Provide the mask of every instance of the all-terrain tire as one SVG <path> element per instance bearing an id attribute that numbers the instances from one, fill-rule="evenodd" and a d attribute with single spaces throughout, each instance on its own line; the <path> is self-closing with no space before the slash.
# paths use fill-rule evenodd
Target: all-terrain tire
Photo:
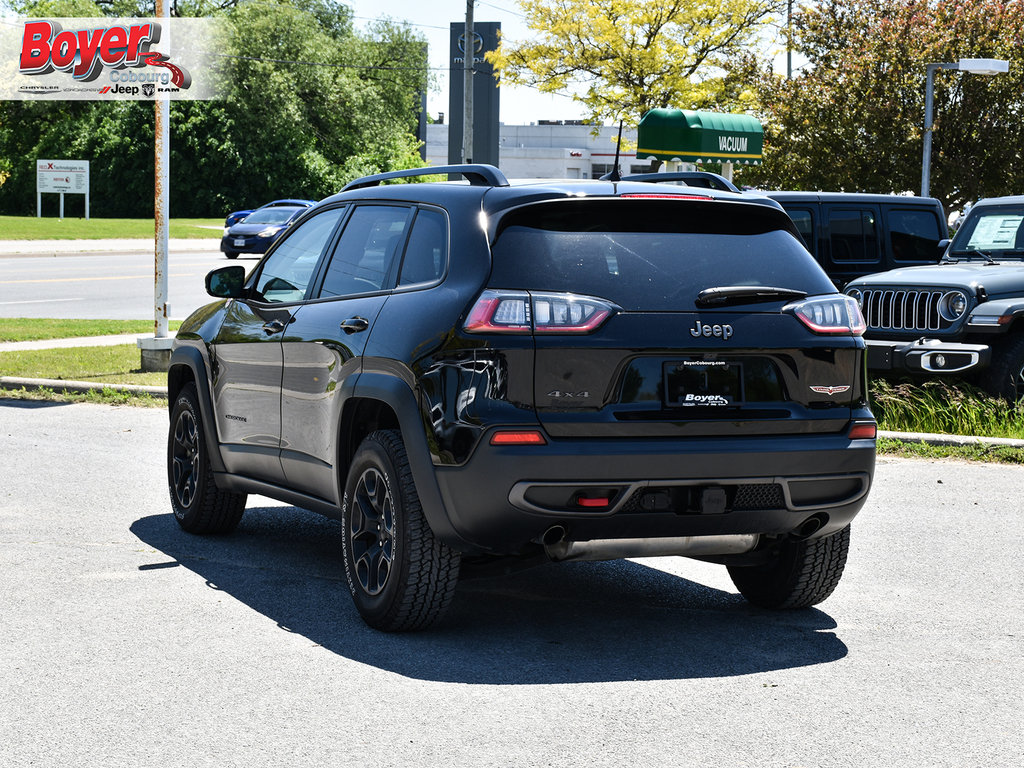
<path id="1" fill-rule="evenodd" d="M 352 461 L 346 483 L 342 509 L 344 564 L 347 582 L 357 610 L 370 627 L 391 632 L 426 628 L 440 619 L 452 602 L 459 573 L 460 555 L 436 538 L 424 517 L 401 436 L 395 429 L 372 432 L 363 440 Z"/>
<path id="2" fill-rule="evenodd" d="M 810 607 L 823 601 L 830 596 L 840 581 L 848 555 L 850 539 L 850 527 L 848 526 L 832 535 L 814 540 L 788 540 L 781 542 L 773 562 L 754 566 L 729 566 L 728 570 L 733 582 L 741 594 L 754 605 L 772 609 L 793 609 Z"/>
<path id="3" fill-rule="evenodd" d="M 1012 403 L 1024 397 L 1024 334 L 1017 333 L 1010 336 L 993 349 L 993 354 L 990 366 L 980 376 L 978 382 L 982 389 L 997 397 L 1001 397 Z"/>
<path id="4" fill-rule="evenodd" d="M 222 490 L 217 487 L 209 460 L 205 433 L 195 384 L 189 383 L 179 392 L 171 411 L 167 456 L 168 484 L 174 516 L 184 530 L 197 534 L 220 534 L 232 532 L 241 519 L 246 505 L 246 495 Z"/>

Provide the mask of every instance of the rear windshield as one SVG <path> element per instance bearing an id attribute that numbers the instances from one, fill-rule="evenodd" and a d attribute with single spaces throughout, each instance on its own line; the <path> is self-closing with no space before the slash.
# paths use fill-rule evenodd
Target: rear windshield
<path id="1" fill-rule="evenodd" d="M 493 288 L 573 292 L 605 298 L 628 310 L 665 311 L 692 309 L 698 293 L 705 288 L 743 285 L 787 288 L 814 294 L 835 293 L 835 286 L 793 234 L 783 228 L 782 214 L 771 209 L 682 201 L 630 200 L 535 206 L 512 213 L 492 247 L 493 266 L 489 285 Z"/>

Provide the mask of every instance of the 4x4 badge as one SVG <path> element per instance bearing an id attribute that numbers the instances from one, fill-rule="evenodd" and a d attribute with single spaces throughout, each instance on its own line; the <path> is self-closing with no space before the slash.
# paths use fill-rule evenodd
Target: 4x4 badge
<path id="1" fill-rule="evenodd" d="M 810 386 L 811 390 L 818 393 L 831 395 L 845 392 L 850 390 L 851 386 Z"/>

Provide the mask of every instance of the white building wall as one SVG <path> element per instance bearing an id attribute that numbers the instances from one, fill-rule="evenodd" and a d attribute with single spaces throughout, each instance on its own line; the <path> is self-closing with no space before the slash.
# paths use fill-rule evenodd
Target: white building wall
<path id="1" fill-rule="evenodd" d="M 508 178 L 593 178 L 607 172 L 614 162 L 617 127 L 606 126 L 600 127 L 596 136 L 591 133 L 591 125 L 511 125 L 500 124 L 499 167 Z M 448 124 L 429 124 L 427 128 L 427 162 L 431 165 L 446 165 L 448 157 Z M 631 149 L 621 152 L 620 163 L 623 173 L 638 172 L 649 168 L 649 161 L 636 161 L 636 130 L 623 129 L 623 145 Z"/>

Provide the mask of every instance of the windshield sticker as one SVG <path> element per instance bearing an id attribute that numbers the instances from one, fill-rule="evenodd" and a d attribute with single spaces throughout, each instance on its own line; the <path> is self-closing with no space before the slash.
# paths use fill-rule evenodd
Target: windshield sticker
<path id="1" fill-rule="evenodd" d="M 1015 249 L 1016 245 L 1017 231 L 1024 219 L 1024 215 L 999 214 L 995 215 L 982 216 L 976 226 L 966 247 L 981 250 Z"/>

